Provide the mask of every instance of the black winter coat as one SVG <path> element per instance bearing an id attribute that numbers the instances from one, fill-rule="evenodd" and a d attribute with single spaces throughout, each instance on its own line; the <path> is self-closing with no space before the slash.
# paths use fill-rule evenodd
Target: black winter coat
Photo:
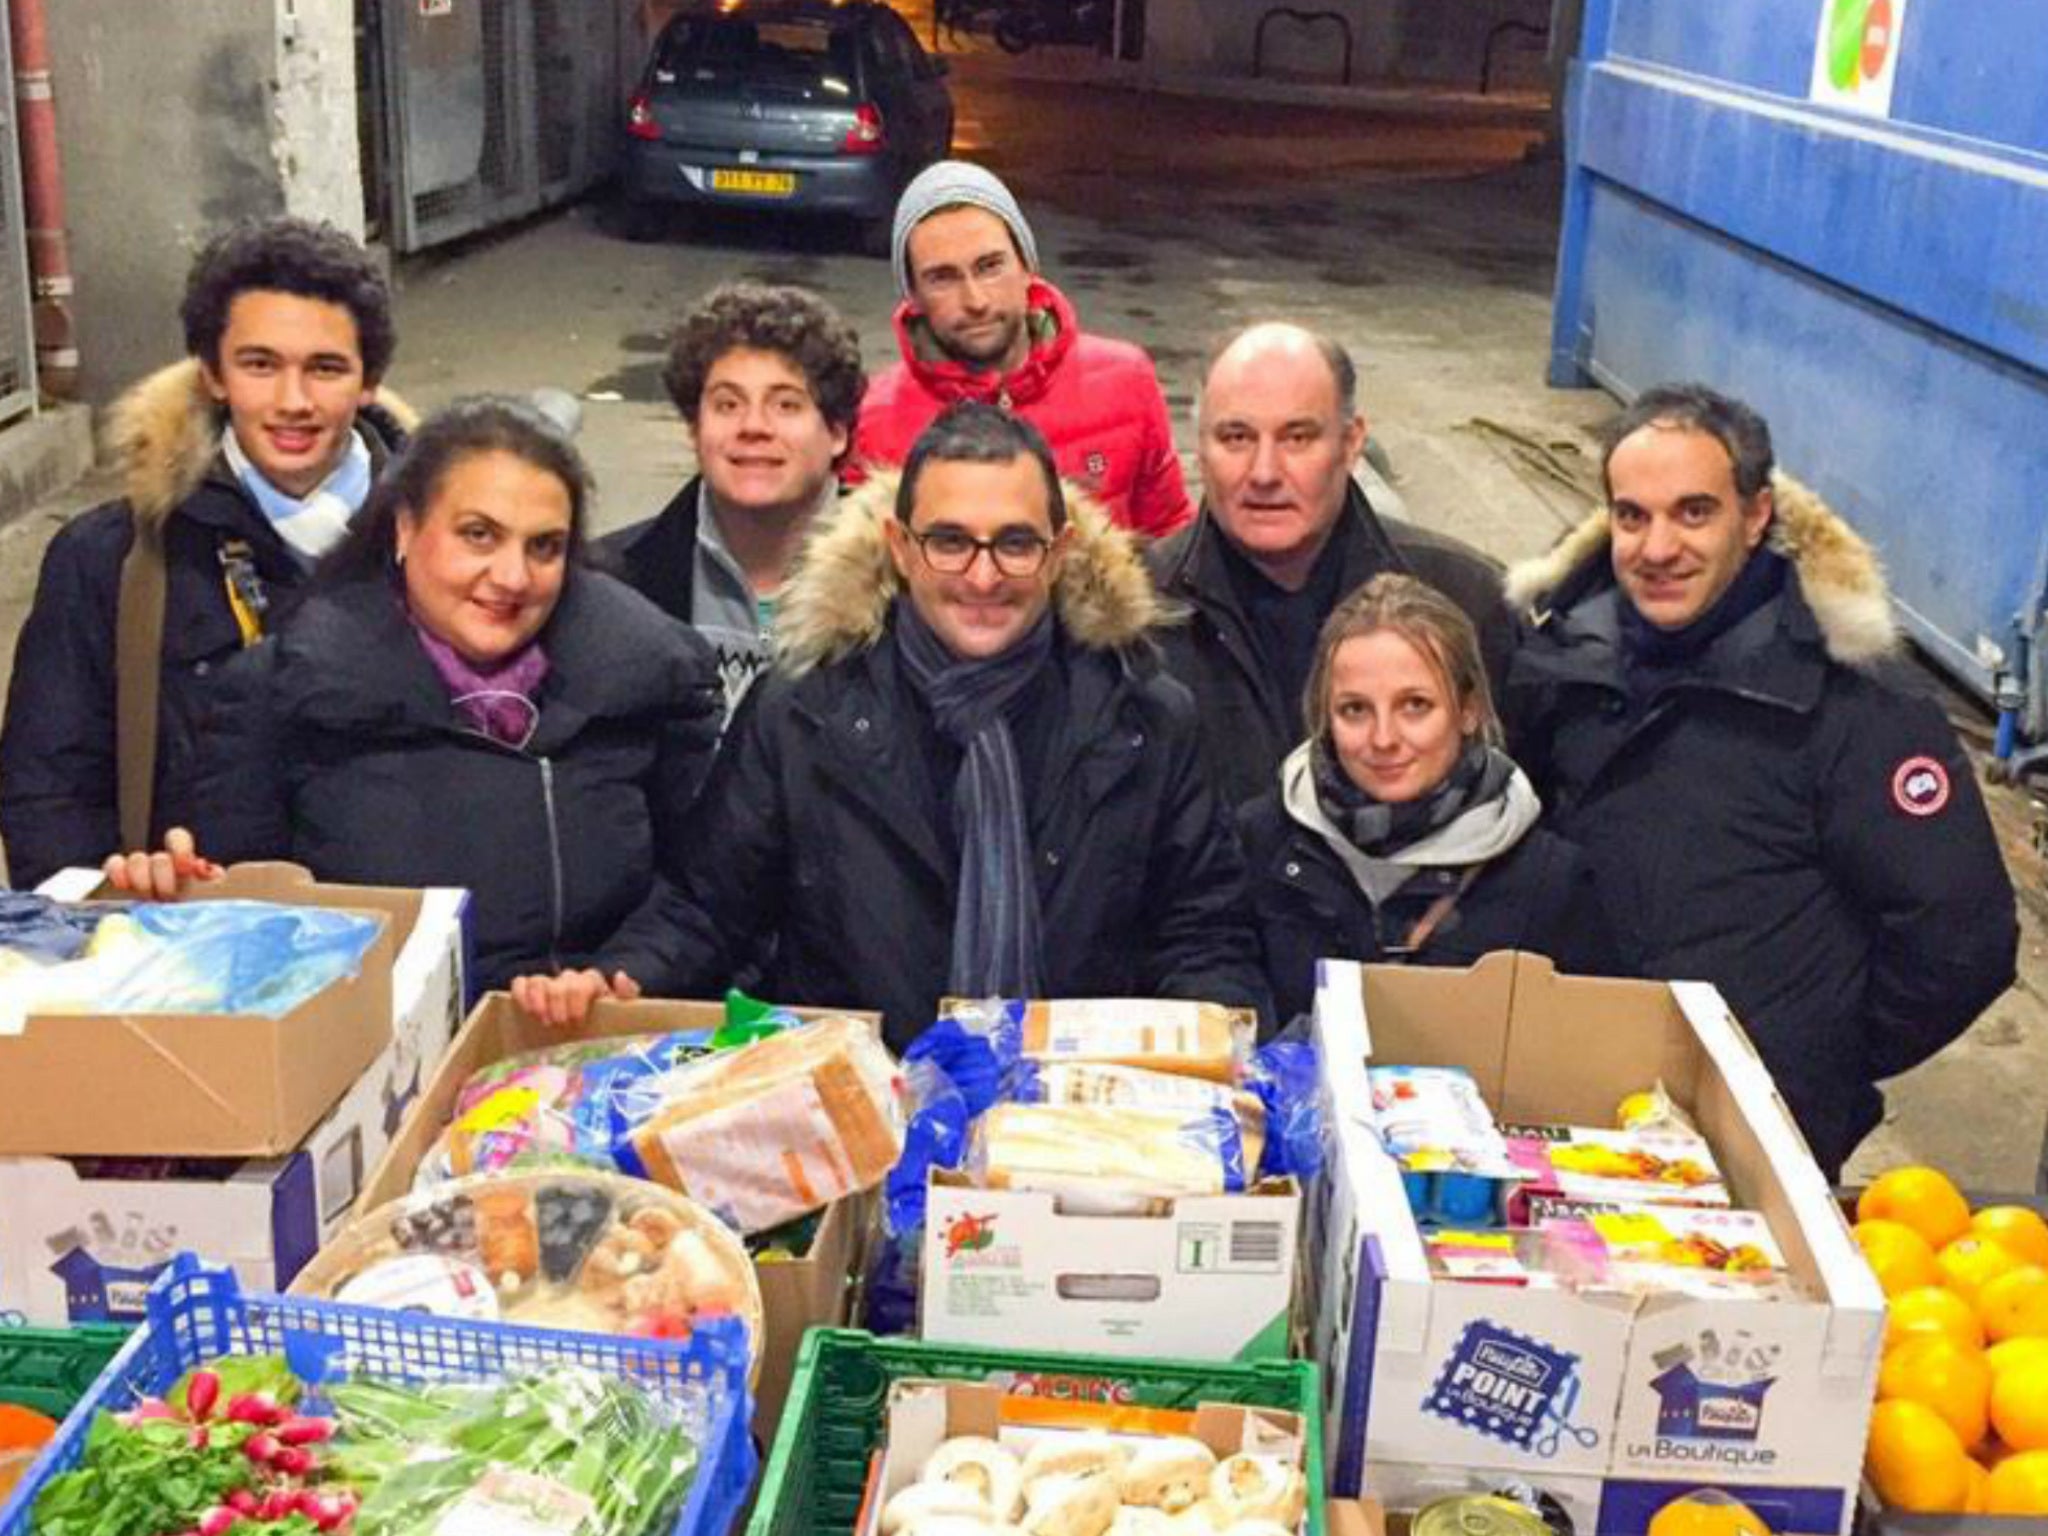
<path id="1" fill-rule="evenodd" d="M 729 727 L 720 756 L 670 867 L 688 900 L 670 991 L 711 996 L 758 953 L 771 953 L 762 990 L 777 1002 L 880 1009 L 889 1045 L 900 1050 L 930 1023 L 947 988 L 958 868 L 920 787 L 928 776 L 918 708 L 900 679 L 887 626 L 895 589 L 880 535 L 894 479 L 881 476 L 843 503 L 813 542 L 778 615 L 783 663 L 754 686 Z M 1140 639 L 1153 597 L 1127 535 L 1077 507 L 1078 541 L 1070 552 L 1058 606 L 1068 698 L 1026 791 L 1051 996 L 1174 996 L 1261 1008 L 1264 1000 L 1236 835 L 1202 767 L 1195 710 L 1184 688 L 1162 674 Z"/>
<path id="2" fill-rule="evenodd" d="M 461 725 L 393 590 L 380 576 L 341 583 L 310 594 L 284 633 L 237 664 L 238 684 L 249 691 L 206 745 L 207 788 L 234 812 L 201 848 L 216 859 L 289 856 L 327 880 L 402 886 L 455 885 L 470 889 L 475 978 L 484 987 L 501 986 L 519 973 L 585 965 L 622 970 L 644 982 L 664 968 L 672 894 L 654 868 L 657 841 L 673 834 L 709 767 L 720 705 L 704 642 L 607 576 L 587 571 L 574 574 L 542 636 L 550 661 L 536 733 L 524 751 L 501 745 Z"/>
<path id="3" fill-rule="evenodd" d="M 216 808 L 192 783 L 201 722 L 217 701 L 220 669 L 242 651 L 242 636 L 228 601 L 220 550 L 225 541 L 243 540 L 272 606 L 267 621 L 274 631 L 305 581 L 306 571 L 218 455 L 220 420 L 189 361 L 145 379 L 116 406 L 110 437 L 125 450 L 125 496 L 81 515 L 59 532 L 46 549 L 31 610 L 19 637 L 0 745 L 0 828 L 13 884 L 26 889 L 67 865 L 96 865 L 119 848 L 116 649 L 121 574 L 140 517 L 162 525 L 167 571 L 152 842 L 172 825 L 192 827 L 205 845 L 213 834 Z M 395 414 L 373 406 L 357 420 L 380 461 L 404 440 Z"/>
<path id="4" fill-rule="evenodd" d="M 1283 697 L 1284 687 L 1259 656 L 1225 563 L 1221 533 L 1206 502 L 1195 522 L 1148 550 L 1147 561 L 1165 601 L 1188 609 L 1187 620 L 1161 632 L 1169 671 L 1192 690 L 1202 717 L 1202 733 L 1219 791 L 1231 805 L 1242 805 L 1268 792 L 1286 755 L 1303 736 L 1302 700 Z M 1512 615 L 1502 600 L 1499 567 L 1464 543 L 1375 513 L 1359 485 L 1352 481 L 1343 513 L 1347 542 L 1338 592 L 1346 595 L 1382 571 L 1411 574 L 1444 592 L 1471 618 L 1478 631 L 1489 675 L 1497 685 L 1504 676 L 1515 633 Z"/>
<path id="5" fill-rule="evenodd" d="M 2013 980 L 2017 933 L 2013 891 L 1971 767 L 1942 711 L 1890 667 L 1890 603 L 1869 551 L 1810 492 L 1779 476 L 1772 543 L 1794 563 L 1781 596 L 1718 639 L 1694 672 L 1632 712 L 1622 685 L 1618 646 L 1620 594 L 1608 571 L 1603 524 L 1588 523 L 1549 559 L 1516 573 L 1515 588 L 1539 604 L 1514 665 L 1507 701 L 1513 749 L 1553 809 L 1558 829 L 1584 847 L 1625 946 L 1649 976 L 1713 981 L 1747 1028 L 1824 1169 L 1832 1176 L 1882 1116 L 1876 1083 L 1921 1063 L 1956 1038 Z"/>
<path id="6" fill-rule="evenodd" d="M 1311 1010 L 1320 958 L 1463 968 L 1498 950 L 1521 950 L 1548 957 L 1562 973 L 1615 976 L 1626 972 L 1587 862 L 1575 845 L 1539 827 L 1529 830 L 1514 847 L 1487 863 L 1418 950 L 1404 952 L 1405 939 L 1439 896 L 1455 888 L 1461 871 L 1431 869 L 1420 872 L 1376 910 L 1324 837 L 1289 816 L 1278 790 L 1240 809 L 1239 822 L 1269 989 L 1283 1023 Z"/>
<path id="7" fill-rule="evenodd" d="M 613 573 L 674 618 L 685 624 L 692 624 L 701 476 L 693 476 L 669 503 L 653 517 L 618 530 L 597 541 L 594 559 L 599 568 Z"/>

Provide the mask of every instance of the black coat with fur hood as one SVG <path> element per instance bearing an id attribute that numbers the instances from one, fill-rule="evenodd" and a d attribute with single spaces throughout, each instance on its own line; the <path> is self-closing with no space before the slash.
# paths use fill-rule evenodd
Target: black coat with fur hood
<path id="1" fill-rule="evenodd" d="M 1556 828 L 1584 848 L 1622 941 L 1647 976 L 1713 981 L 1748 1029 L 1824 1169 L 1833 1175 L 1882 1115 L 1876 1082 L 1916 1066 L 1953 1040 L 2013 981 L 2017 935 L 2014 895 L 1971 768 L 1944 714 L 1897 663 L 1898 643 L 1884 580 L 1872 550 L 1805 487 L 1779 474 L 1769 543 L 1790 565 L 1782 594 L 1716 639 L 1698 666 L 1632 710 L 1623 683 L 1618 639 L 1621 592 L 1610 573 L 1605 512 L 1590 517 L 1549 555 L 1510 574 L 1509 598 L 1529 615 L 1505 699 L 1513 749 L 1554 811 Z"/>
<path id="2" fill-rule="evenodd" d="M 778 611 L 776 668 L 755 684 L 735 717 L 672 868 L 687 897 L 669 988 L 678 995 L 714 995 L 756 954 L 767 956 L 763 992 L 778 1002 L 880 1009 L 890 1045 L 900 1050 L 931 1022 L 947 984 L 958 865 L 921 794 L 924 723 L 897 670 L 888 624 L 899 586 L 883 537 L 896 486 L 889 475 L 871 481 L 816 525 Z M 1146 637 L 1157 603 L 1131 537 L 1070 489 L 1070 514 L 1077 529 L 1054 594 L 1067 698 L 1025 788 L 1052 996 L 1175 996 L 1263 1008 L 1263 988 L 1235 832 L 1201 765 L 1194 701 L 1160 670 Z"/>
<path id="3" fill-rule="evenodd" d="M 108 437 L 123 474 L 123 496 L 73 519 L 47 547 L 32 608 L 19 638 L 0 747 L 0 828 L 13 884 L 26 889 L 65 865 L 96 865 L 119 846 L 116 728 L 116 640 L 122 570 L 140 518 L 161 526 L 168 568 L 152 840 L 170 826 L 191 826 L 204 844 L 212 807 L 194 796 L 190 773 L 202 719 L 216 690 L 218 669 L 242 649 L 241 633 L 229 603 L 220 553 L 224 541 L 244 541 L 272 606 L 267 623 L 274 630 L 307 574 L 219 455 L 222 414 L 205 389 L 198 363 L 188 359 L 140 381 L 113 409 Z M 382 396 L 356 418 L 379 464 L 400 446 L 411 417 L 396 400 Z"/>

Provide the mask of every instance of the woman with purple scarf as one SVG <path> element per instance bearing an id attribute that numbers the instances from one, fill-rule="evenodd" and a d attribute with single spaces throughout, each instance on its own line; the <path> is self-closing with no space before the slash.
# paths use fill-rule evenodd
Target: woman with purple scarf
<path id="1" fill-rule="evenodd" d="M 166 894 L 208 861 L 289 857 L 327 880 L 397 886 L 463 886 L 471 892 L 475 980 L 485 988 L 558 973 L 590 994 L 635 995 L 637 978 L 661 974 L 672 894 L 653 859 L 660 831 L 689 807 L 714 752 L 721 705 L 714 660 L 705 642 L 627 587 L 581 564 L 589 477 L 577 450 L 545 416 L 523 401 L 487 396 L 454 404 L 421 426 L 276 638 L 237 662 L 254 706 L 220 711 L 234 729 L 209 733 L 198 759 L 214 804 L 236 809 L 207 828 L 172 833 L 163 852 L 110 859 L 109 876 L 135 890 Z M 557 989 L 526 980 L 521 988 L 543 1003 Z"/>

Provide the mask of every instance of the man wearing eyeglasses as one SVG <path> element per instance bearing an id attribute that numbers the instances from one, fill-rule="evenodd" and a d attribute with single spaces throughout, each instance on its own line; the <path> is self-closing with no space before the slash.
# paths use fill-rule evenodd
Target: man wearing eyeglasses
<path id="1" fill-rule="evenodd" d="M 906 186 L 895 212 L 892 257 L 904 298 L 893 322 L 903 358 L 874 379 L 858 419 L 850 467 L 900 465 L 919 434 L 950 403 L 975 399 L 1013 410 L 1033 423 L 1048 441 L 1062 475 L 1101 502 L 1115 522 L 1150 536 L 1164 536 L 1188 521 L 1194 513 L 1174 447 L 1168 411 L 1151 359 L 1135 344 L 1083 332 L 1070 299 L 1040 275 L 1034 233 L 1006 185 L 971 162 L 943 161 L 929 167 Z"/>
<path id="2" fill-rule="evenodd" d="M 1192 697 L 1162 673 L 1147 636 L 1159 610 L 1131 537 L 1090 504 L 1066 505 L 1050 450 L 1031 424 L 991 406 L 968 402 L 945 411 L 912 448 L 900 480 L 875 480 L 827 514 L 782 598 L 776 664 L 740 705 L 711 778 L 671 850 L 682 900 L 668 992 L 700 996 L 724 986 L 757 952 L 771 955 L 760 987 L 778 1002 L 880 1009 L 890 1045 L 900 1050 L 933 1020 L 941 996 L 1167 996 L 1263 1007 L 1255 938 L 1245 918 L 1242 864 L 1231 823 L 1202 771 Z"/>

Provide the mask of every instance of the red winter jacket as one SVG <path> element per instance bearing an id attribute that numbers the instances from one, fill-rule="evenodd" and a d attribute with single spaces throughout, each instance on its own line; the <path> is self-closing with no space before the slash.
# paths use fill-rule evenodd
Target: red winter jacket
<path id="1" fill-rule="evenodd" d="M 893 319 L 903 358 L 872 381 L 864 397 L 846 478 L 858 481 L 861 465 L 901 465 L 919 434 L 947 405 L 971 398 L 999 404 L 1030 420 L 1047 437 L 1062 475 L 1102 502 L 1117 523 L 1155 538 L 1172 532 L 1194 516 L 1173 444 L 1166 405 L 1148 354 L 1134 344 L 1082 333 L 1070 301 L 1044 279 L 1032 279 L 1029 300 L 1030 355 L 1008 374 L 973 371 L 951 359 L 935 357 L 922 317 L 904 302 Z"/>

